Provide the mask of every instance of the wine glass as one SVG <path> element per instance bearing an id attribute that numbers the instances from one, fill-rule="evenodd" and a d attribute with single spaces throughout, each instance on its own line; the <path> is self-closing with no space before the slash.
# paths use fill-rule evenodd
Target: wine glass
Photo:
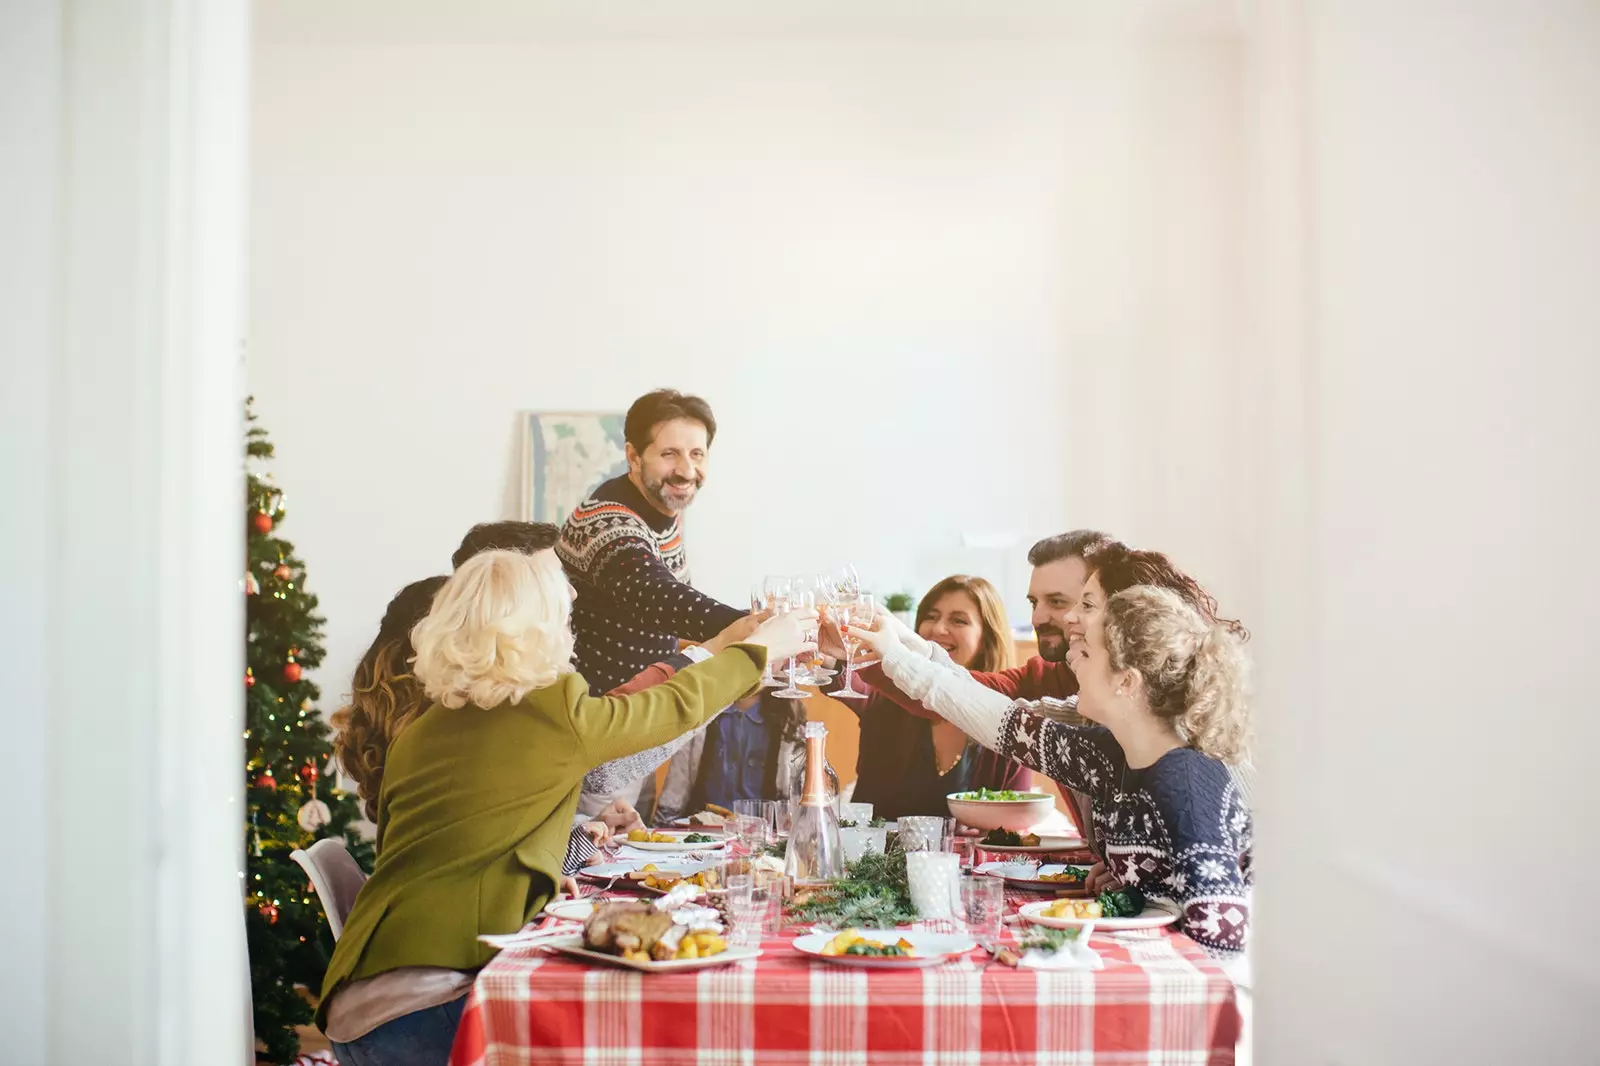
<path id="1" fill-rule="evenodd" d="M 767 609 L 768 605 L 768 599 L 763 585 L 752 585 L 750 600 L 752 613 L 758 613 Z M 772 666 L 770 659 L 766 664 L 760 682 L 760 688 L 776 688 L 781 684 L 772 673 Z"/>
<path id="2" fill-rule="evenodd" d="M 853 565 L 847 563 L 833 572 L 832 580 L 842 599 L 851 599 L 861 594 L 861 584 L 858 572 Z"/>
<path id="3" fill-rule="evenodd" d="M 774 691 L 773 696 L 792 699 L 809 699 L 813 694 L 798 687 L 802 683 L 809 683 L 809 680 L 801 670 L 796 657 L 791 655 L 788 660 L 786 677 L 787 681 L 786 687 Z M 810 609 L 814 604 L 814 596 L 809 590 L 793 588 L 792 582 L 784 582 L 789 592 L 778 609 L 785 612 Z"/>
<path id="4" fill-rule="evenodd" d="M 876 614 L 875 598 L 869 593 L 860 593 L 852 600 L 841 604 L 839 608 L 841 633 L 846 653 L 846 666 L 843 681 L 838 690 L 832 694 L 837 699 L 865 699 L 866 695 L 852 688 L 854 676 L 854 656 L 860 645 L 860 640 L 851 634 L 851 627 L 866 627 L 872 625 Z"/>

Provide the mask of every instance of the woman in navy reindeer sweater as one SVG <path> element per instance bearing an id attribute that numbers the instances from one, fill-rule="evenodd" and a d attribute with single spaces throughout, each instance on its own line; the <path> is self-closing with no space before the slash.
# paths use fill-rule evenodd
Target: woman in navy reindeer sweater
<path id="1" fill-rule="evenodd" d="M 1122 883 L 1179 912 L 1183 930 L 1211 954 L 1226 957 L 1242 952 L 1249 924 L 1249 890 L 1252 880 L 1252 820 L 1248 804 L 1228 766 L 1246 757 L 1250 716 L 1245 691 L 1248 664 L 1241 640 L 1223 625 L 1209 622 L 1173 591 L 1139 585 L 1112 595 L 1088 625 L 1072 666 L 1080 686 L 1077 711 L 1095 725 L 1074 727 L 1046 716 L 1041 701 L 1014 701 L 979 684 L 934 646 L 931 659 L 908 649 L 888 615 L 881 615 L 876 631 L 856 633 L 883 655 L 884 670 L 901 689 L 985 745 L 1090 796 L 1107 865 Z"/>

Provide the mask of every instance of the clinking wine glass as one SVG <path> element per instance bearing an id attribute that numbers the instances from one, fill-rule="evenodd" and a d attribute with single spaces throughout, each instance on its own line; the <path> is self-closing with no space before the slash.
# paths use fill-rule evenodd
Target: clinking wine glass
<path id="1" fill-rule="evenodd" d="M 846 666 L 843 681 L 833 696 L 837 699 L 866 699 L 866 695 L 853 689 L 854 671 L 854 659 L 861 642 L 851 631 L 858 627 L 870 627 L 875 620 L 876 608 L 874 597 L 869 593 L 859 593 L 855 599 L 839 605 L 840 630 L 846 653 Z"/>
<path id="2" fill-rule="evenodd" d="M 765 588 L 761 585 L 752 586 L 750 600 L 752 613 L 758 613 L 767 609 L 769 605 L 769 601 Z M 766 663 L 760 682 L 760 688 L 776 688 L 781 684 L 773 674 L 771 660 Z"/>
<path id="3" fill-rule="evenodd" d="M 809 683 L 806 677 L 801 671 L 795 656 L 791 655 L 787 662 L 787 686 L 772 693 L 777 697 L 795 699 L 811 699 L 812 693 L 798 687 L 802 683 Z M 785 599 L 783 605 L 779 610 L 786 611 L 806 610 L 814 605 L 814 598 L 810 592 L 805 590 L 794 591 L 791 585 L 791 592 Z"/>

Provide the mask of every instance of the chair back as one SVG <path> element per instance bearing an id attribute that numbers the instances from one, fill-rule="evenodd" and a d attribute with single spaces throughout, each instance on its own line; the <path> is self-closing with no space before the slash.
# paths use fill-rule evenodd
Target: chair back
<path id="1" fill-rule="evenodd" d="M 367 879 L 367 875 L 349 853 L 343 840 L 330 837 L 315 842 L 308 850 L 294 850 L 290 857 L 306 871 L 328 919 L 333 936 L 338 939 L 361 887 Z"/>

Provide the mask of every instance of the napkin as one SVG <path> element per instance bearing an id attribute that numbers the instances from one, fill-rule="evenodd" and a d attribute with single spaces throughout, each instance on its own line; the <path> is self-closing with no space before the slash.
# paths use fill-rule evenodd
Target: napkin
<path id="1" fill-rule="evenodd" d="M 1099 954 L 1083 943 L 1076 941 L 1068 941 L 1059 949 L 1053 952 L 1037 949 L 1030 949 L 1024 953 L 1017 966 L 1043 970 L 1099 970 L 1104 968 L 1104 963 Z"/>

